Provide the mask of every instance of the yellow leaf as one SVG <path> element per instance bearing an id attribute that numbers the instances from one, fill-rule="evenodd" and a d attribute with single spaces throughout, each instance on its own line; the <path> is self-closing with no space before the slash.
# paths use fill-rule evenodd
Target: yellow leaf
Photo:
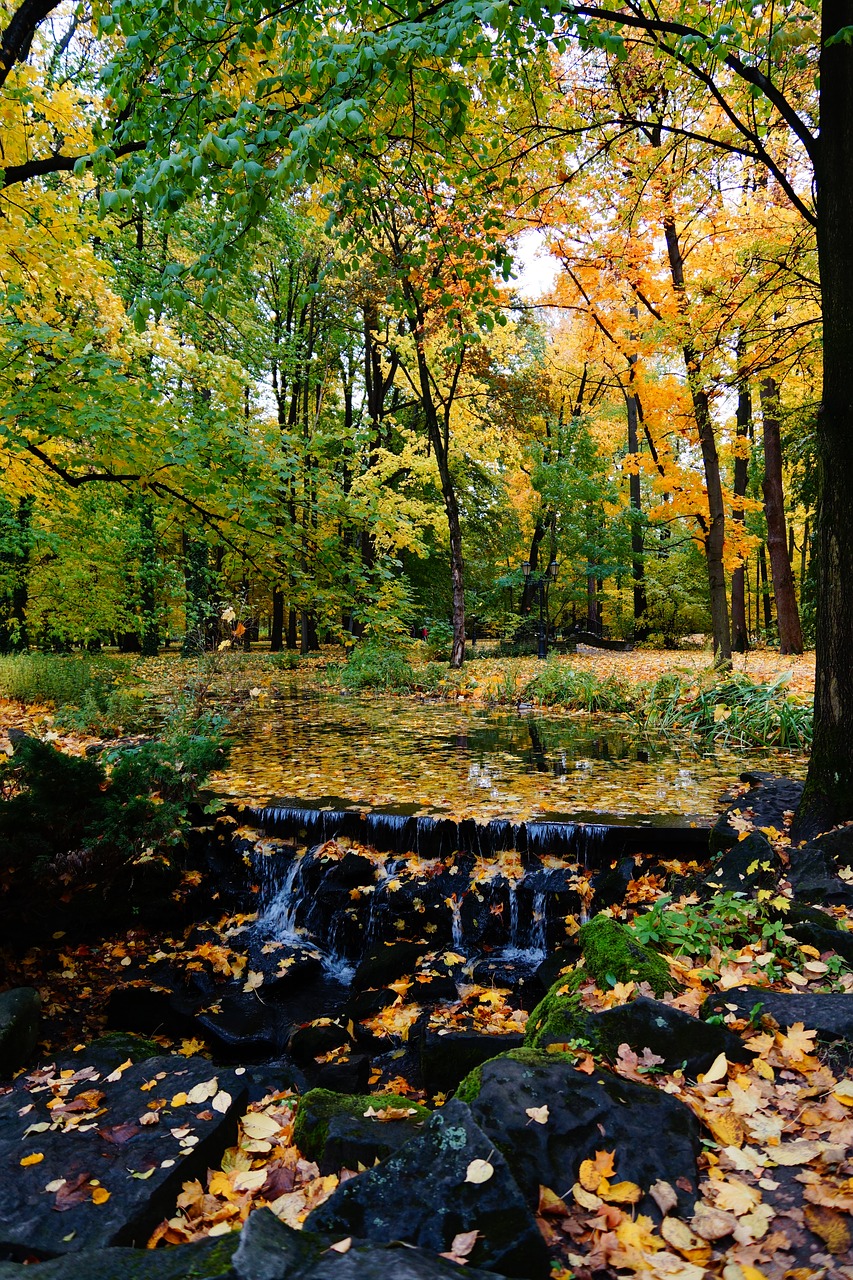
<path id="1" fill-rule="evenodd" d="M 255 1170 L 251 1170 L 235 1173 L 233 1180 L 233 1186 L 235 1191 L 257 1191 L 263 1186 L 267 1178 L 267 1172 L 266 1168 Z"/>
<path id="2" fill-rule="evenodd" d="M 43 1153 L 37 1152 L 20 1159 L 20 1167 L 26 1167 L 40 1163 L 44 1158 Z"/>
<path id="3" fill-rule="evenodd" d="M 807 1204 L 804 1209 L 805 1218 L 810 1230 L 821 1238 L 832 1255 L 840 1255 L 845 1253 L 851 1248 L 851 1239 L 850 1230 L 844 1216 L 833 1210 L 817 1205 Z"/>
<path id="4" fill-rule="evenodd" d="M 572 1189 L 572 1193 L 575 1200 L 582 1208 L 593 1211 L 601 1208 L 604 1202 L 599 1196 L 584 1189 L 579 1183 L 575 1183 Z"/>
<path id="5" fill-rule="evenodd" d="M 479 1159 L 474 1159 L 467 1167 L 465 1183 L 481 1184 L 486 1182 L 493 1176 L 494 1168 L 487 1160 Z"/>
<path id="6" fill-rule="evenodd" d="M 215 1077 L 210 1080 L 204 1082 L 200 1082 L 193 1086 L 187 1095 L 187 1102 L 193 1105 L 197 1105 L 206 1101 L 215 1096 L 218 1091 L 218 1081 Z"/>
<path id="7" fill-rule="evenodd" d="M 725 1053 L 720 1053 L 711 1066 L 702 1078 L 704 1083 L 712 1083 L 724 1080 L 726 1078 L 728 1070 L 728 1064 Z"/>
<path id="8" fill-rule="evenodd" d="M 555 1216 L 566 1217 L 569 1211 L 563 1199 L 550 1189 L 540 1184 L 539 1193 L 539 1198 L 537 1210 L 538 1214 L 545 1216 Z"/>
<path id="9" fill-rule="evenodd" d="M 745 1133 L 744 1128 L 738 1116 L 732 1113 L 725 1113 L 720 1115 L 706 1116 L 706 1122 L 714 1138 L 720 1146 L 730 1146 L 739 1147 L 743 1144 Z"/>
<path id="10" fill-rule="evenodd" d="M 102 1186 L 96 1186 L 92 1194 L 92 1200 L 94 1204 L 99 1205 L 105 1203 L 110 1197 L 110 1192 Z"/>
<path id="11" fill-rule="evenodd" d="M 639 1202 L 643 1195 L 643 1191 L 638 1185 L 628 1181 L 622 1181 L 617 1183 L 599 1186 L 599 1195 L 609 1203 L 622 1204 L 634 1204 Z"/>
<path id="12" fill-rule="evenodd" d="M 843 1079 L 832 1089 L 832 1096 L 837 1100 L 847 1106 L 853 1107 L 853 1080 L 849 1079 Z"/>
<path id="13" fill-rule="evenodd" d="M 703 1265 L 710 1259 L 712 1252 L 711 1246 L 692 1231 L 687 1225 L 677 1218 L 665 1217 L 661 1223 L 660 1232 L 665 1241 L 689 1261 L 695 1264 Z"/>
<path id="14" fill-rule="evenodd" d="M 243 987 L 243 992 L 250 992 L 258 989 L 264 982 L 264 974 L 259 971 L 253 971 L 249 970 L 246 981 Z"/>
<path id="15" fill-rule="evenodd" d="M 244 1116 L 241 1122 L 244 1133 L 250 1138 L 263 1140 L 272 1138 L 279 1134 L 281 1127 L 279 1123 L 265 1112 L 252 1112 Z"/>
<path id="16" fill-rule="evenodd" d="M 775 1073 L 772 1066 L 762 1058 L 758 1058 L 753 1061 L 753 1066 L 756 1072 L 763 1078 L 771 1082 L 775 1081 Z"/>
<path id="17" fill-rule="evenodd" d="M 170 1104 L 171 1107 L 176 1108 L 185 1105 L 188 1100 L 188 1096 L 186 1092 L 180 1092 L 172 1097 Z"/>

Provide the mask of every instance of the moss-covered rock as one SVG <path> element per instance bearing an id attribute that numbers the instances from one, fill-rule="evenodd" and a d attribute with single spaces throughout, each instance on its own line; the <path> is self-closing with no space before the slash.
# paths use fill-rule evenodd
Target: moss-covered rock
<path id="1" fill-rule="evenodd" d="M 525 1031 L 525 1047 L 535 1049 L 552 1044 L 585 1040 L 588 1014 L 577 992 L 580 983 L 586 975 L 582 969 L 564 978 L 558 979 L 530 1014 Z"/>
<path id="2" fill-rule="evenodd" d="M 356 1168 L 359 1163 L 366 1166 L 396 1150 L 414 1134 L 431 1112 L 421 1104 L 400 1095 L 363 1095 L 341 1094 L 317 1087 L 309 1091 L 300 1100 L 294 1125 L 293 1140 L 304 1156 L 316 1161 L 324 1172 L 343 1167 Z M 394 1120 L 377 1119 L 365 1114 L 371 1110 L 378 1112 L 388 1108 L 401 1111 L 405 1114 Z"/>
<path id="3" fill-rule="evenodd" d="M 558 1060 L 570 1061 L 573 1055 L 566 1053 L 553 1054 L 542 1049 L 523 1047 L 510 1050 L 497 1056 L 534 1067 L 543 1066 Z M 490 1063 L 483 1063 L 470 1072 L 460 1084 L 454 1095 L 457 1099 L 470 1104 L 478 1097 L 482 1085 L 483 1071 Z M 495 1062 L 499 1058 L 493 1058 L 488 1062 Z"/>
<path id="4" fill-rule="evenodd" d="M 678 986 L 665 959 L 637 941 L 629 930 L 609 915 L 601 913 L 581 927 L 578 935 L 586 971 L 600 989 L 604 989 L 612 985 L 612 980 L 622 983 L 647 983 L 657 996 L 677 990 Z"/>

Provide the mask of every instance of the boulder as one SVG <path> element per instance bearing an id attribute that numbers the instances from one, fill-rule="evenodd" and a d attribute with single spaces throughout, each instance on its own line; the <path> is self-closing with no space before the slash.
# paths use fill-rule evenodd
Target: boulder
<path id="1" fill-rule="evenodd" d="M 352 1236 L 377 1242 L 403 1241 L 439 1253 L 448 1251 L 456 1234 L 475 1230 L 480 1233 L 470 1255 L 470 1266 L 530 1280 L 545 1280 L 550 1270 L 547 1249 L 504 1157 L 495 1148 L 495 1143 L 476 1124 L 467 1105 L 455 1099 L 431 1116 L 421 1133 L 378 1166 L 344 1183 L 308 1217 L 308 1229 L 340 1237 Z M 484 1181 L 476 1179 L 487 1171 L 473 1162 L 486 1162 L 493 1170 Z"/>
<path id="2" fill-rule="evenodd" d="M 232 1256 L 239 1242 L 237 1233 L 164 1249 L 152 1250 L 115 1247 L 84 1251 L 24 1267 L 18 1263 L 0 1262 L 0 1280 L 190 1280 L 218 1280 L 233 1277 Z"/>
<path id="3" fill-rule="evenodd" d="M 753 893 L 760 889 L 774 889 L 783 871 L 781 860 L 765 835 L 759 831 L 754 831 L 728 848 L 712 868 L 702 883 L 705 890 L 711 893 L 724 892 L 736 892 Z"/>
<path id="4" fill-rule="evenodd" d="M 41 1000 L 38 991 L 29 987 L 20 987 L 8 990 L 0 994 L 0 1078 L 11 1076 L 17 1070 L 27 1064 L 36 1046 L 40 1024 Z"/>
<path id="5" fill-rule="evenodd" d="M 802 943 L 812 946 L 822 954 L 835 952 L 849 963 L 853 963 L 853 931 L 845 930 L 838 927 L 834 918 L 819 909 L 801 904 L 793 904 L 786 913 L 779 913 L 786 932 Z"/>
<path id="6" fill-rule="evenodd" d="M 708 997 L 701 1007 L 700 1014 L 702 1018 L 717 1016 L 749 1020 L 760 1024 L 762 1017 L 769 1017 L 783 1029 L 787 1029 L 797 1023 L 802 1023 L 805 1029 L 817 1031 L 817 1040 L 829 1044 L 841 1041 L 853 1044 L 853 995 L 830 993 L 791 993 L 746 986 L 731 989 Z"/>
<path id="7" fill-rule="evenodd" d="M 269 1209 L 261 1209 L 250 1215 L 239 1237 L 239 1243 L 233 1258 L 233 1272 L 239 1280 L 449 1280 L 461 1274 L 456 1264 L 419 1249 L 394 1243 L 384 1245 L 354 1241 L 344 1253 L 329 1248 L 336 1238 L 318 1235 L 312 1231 L 296 1231 L 280 1222 Z M 486 1280 L 486 1273 L 466 1267 L 464 1275 L 475 1280 Z"/>
<path id="8" fill-rule="evenodd" d="M 567 1058 L 523 1049 L 482 1065 L 460 1085 L 457 1096 L 468 1102 L 474 1121 L 506 1158 L 529 1205 L 536 1206 L 540 1184 L 564 1196 L 576 1181 L 581 1162 L 601 1150 L 615 1151 L 615 1181 L 632 1181 L 646 1193 L 657 1180 L 667 1180 L 677 1192 L 680 1213 L 691 1211 L 697 1195 L 697 1159 L 700 1149 L 699 1124 L 690 1109 L 676 1098 L 653 1087 L 631 1082 L 601 1068 L 588 1075 L 575 1069 Z M 637 1206 L 638 1211 L 660 1217 L 655 1203 L 647 1193 Z M 544 1124 L 532 1118 L 528 1111 L 546 1107 Z"/>
<path id="9" fill-rule="evenodd" d="M 585 1035 L 595 1048 L 613 1061 L 623 1043 L 639 1054 L 647 1048 L 662 1059 L 661 1069 L 668 1072 L 683 1068 L 688 1077 L 693 1078 L 707 1069 L 721 1052 L 731 1061 L 748 1061 L 751 1057 L 740 1038 L 720 1025 L 710 1025 L 670 1005 L 643 997 L 638 997 L 625 1004 L 587 1016 Z"/>
<path id="10" fill-rule="evenodd" d="M 788 876 L 795 898 L 806 903 L 853 905 L 853 880 L 842 878 L 838 873 L 843 870 L 849 872 L 853 865 L 853 827 L 842 827 L 819 836 L 799 848 L 792 848 Z"/>
<path id="11" fill-rule="evenodd" d="M 346 1095 L 323 1089 L 313 1089 L 301 1098 L 294 1124 L 293 1140 L 304 1157 L 316 1161 L 323 1175 L 345 1168 L 356 1170 L 360 1165 L 367 1167 L 388 1156 L 420 1131 L 431 1112 L 419 1103 L 398 1095 Z"/>
<path id="12" fill-rule="evenodd" d="M 747 772 L 741 775 L 741 780 L 750 784 L 747 792 L 737 798 L 720 814 L 710 832 L 709 846 L 712 857 L 730 848 L 738 841 L 740 833 L 736 826 L 731 825 L 729 819 L 733 817 L 745 817 L 753 824 L 754 828 L 773 827 L 780 831 L 784 829 L 786 812 L 796 810 L 802 796 L 803 783 L 794 779 L 773 776 L 768 774 Z"/>
<path id="13" fill-rule="evenodd" d="M 473 1030 L 434 1030 L 426 1026 L 423 1031 L 420 1043 L 423 1086 L 428 1096 L 451 1093 L 458 1086 L 461 1080 L 482 1063 L 511 1049 L 521 1047 L 524 1041 L 523 1033 L 487 1034 Z"/>
<path id="14" fill-rule="evenodd" d="M 608 914 L 602 913 L 595 916 L 579 930 L 578 939 L 582 952 L 586 971 L 601 989 L 609 988 L 612 978 L 621 983 L 647 983 L 658 996 L 677 989 L 677 984 L 664 958 L 649 948 L 639 943 L 633 933 Z"/>
<path id="15" fill-rule="evenodd" d="M 0 1251 L 11 1257 L 52 1255 L 115 1245 L 144 1244 L 155 1224 L 171 1211 L 182 1183 L 214 1167 L 233 1138 L 247 1096 L 240 1075 L 216 1069 L 206 1058 L 159 1057 L 104 1073 L 95 1051 L 20 1077 L 0 1100 L 0 1166 L 15 1173 L 0 1182 Z"/>
<path id="16" fill-rule="evenodd" d="M 370 952 L 358 965 L 352 983 L 354 990 L 359 991 L 371 988 L 379 988 L 411 972 L 416 966 L 427 949 L 426 943 L 407 941 L 395 941 L 381 944 Z"/>

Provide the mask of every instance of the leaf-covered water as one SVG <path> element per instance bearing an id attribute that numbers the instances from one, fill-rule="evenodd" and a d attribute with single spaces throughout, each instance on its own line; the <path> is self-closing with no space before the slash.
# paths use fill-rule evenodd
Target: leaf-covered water
<path id="1" fill-rule="evenodd" d="M 367 808 L 393 806 L 415 813 L 438 813 L 460 818 L 524 820 L 545 814 L 680 815 L 687 819 L 707 819 L 715 810 L 720 794 L 747 767 L 803 776 L 805 759 L 782 751 L 759 753 L 723 749 L 702 753 L 686 740 L 639 738 L 616 717 L 484 709 L 480 707 L 416 703 L 395 698 L 325 695 L 294 685 L 289 692 L 246 710 L 234 727 L 230 766 L 213 780 L 218 791 L 258 802 L 284 800 L 337 805 L 341 801 Z"/>

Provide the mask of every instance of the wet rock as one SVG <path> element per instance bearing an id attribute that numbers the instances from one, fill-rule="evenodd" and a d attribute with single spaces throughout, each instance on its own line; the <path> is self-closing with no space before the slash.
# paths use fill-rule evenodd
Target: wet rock
<path id="1" fill-rule="evenodd" d="M 853 932 L 838 928 L 834 918 L 818 909 L 800 904 L 793 904 L 786 913 L 779 913 L 786 932 L 802 943 L 812 946 L 822 954 L 834 953 L 842 957 L 849 963 L 853 963 Z"/>
<path id="2" fill-rule="evenodd" d="M 697 1195 L 697 1159 L 700 1147 L 698 1122 L 687 1106 L 656 1088 L 631 1082 L 601 1068 L 588 1075 L 575 1069 L 567 1059 L 539 1051 L 521 1050 L 484 1064 L 463 1081 L 457 1095 L 469 1103 L 474 1120 L 506 1158 L 529 1205 L 536 1205 L 540 1184 L 563 1194 L 575 1183 L 581 1162 L 601 1150 L 615 1150 L 615 1179 L 635 1182 L 646 1192 L 657 1180 L 668 1180 L 678 1194 L 680 1212 L 690 1212 Z M 638 1204 L 638 1211 L 660 1217 L 654 1201 L 648 1195 Z M 547 1107 L 546 1123 L 533 1122 L 527 1109 Z"/>
<path id="3" fill-rule="evenodd" d="M 455 1100 L 432 1115 L 422 1132 L 380 1165 L 342 1184 L 328 1201 L 308 1216 L 308 1229 L 341 1236 L 349 1235 L 377 1242 L 403 1241 L 440 1253 L 448 1250 L 457 1233 L 475 1230 L 481 1233 L 470 1255 L 470 1266 L 530 1280 L 545 1280 L 550 1271 L 547 1250 L 504 1157 L 495 1148 L 494 1142 L 477 1126 L 467 1105 Z M 490 1163 L 494 1173 L 484 1182 L 467 1181 L 468 1169 L 475 1159 Z"/>
<path id="4" fill-rule="evenodd" d="M 235 1275 L 231 1269 L 232 1256 L 239 1243 L 239 1236 L 234 1234 L 154 1251 L 118 1247 L 83 1251 L 79 1253 L 24 1267 L 20 1264 L 0 1262 L 0 1280 L 118 1280 L 190 1280 L 217 1280 Z"/>
<path id="5" fill-rule="evenodd" d="M 751 1059 L 740 1038 L 720 1025 L 710 1025 L 670 1005 L 643 997 L 638 997 L 625 1004 L 587 1017 L 586 1035 L 594 1046 L 613 1061 L 621 1044 L 625 1043 L 639 1055 L 646 1047 L 662 1060 L 661 1069 L 670 1072 L 683 1067 L 687 1076 L 693 1078 L 707 1069 L 721 1052 L 731 1061 L 745 1062 Z"/>
<path id="6" fill-rule="evenodd" d="M 480 986 L 503 988 L 514 993 L 517 1002 L 522 1008 L 530 1010 L 540 1001 L 545 992 L 536 969 L 532 969 L 526 958 L 522 955 L 516 961 L 507 957 L 487 958 L 475 963 L 472 970 L 472 980 Z"/>
<path id="7" fill-rule="evenodd" d="M 198 997 L 190 997 L 174 991 L 165 985 L 153 984 L 151 979 L 141 977 L 131 982 L 116 986 L 110 991 L 106 1003 L 106 1018 L 108 1027 L 115 1030 L 135 1032 L 144 1035 L 165 1034 L 177 1037 L 190 1037 L 198 1033 L 194 1015 L 199 1003 Z"/>
<path id="8" fill-rule="evenodd" d="M 815 1030 L 820 1042 L 830 1044 L 841 1041 L 853 1043 L 853 995 L 830 993 L 792 993 L 775 991 L 750 986 L 734 988 L 708 997 L 701 1007 L 700 1014 L 702 1018 L 718 1016 L 749 1020 L 760 1025 L 761 1019 L 768 1016 L 781 1028 L 787 1029 L 797 1023 L 802 1023 L 805 1030 Z"/>
<path id="9" fill-rule="evenodd" d="M 15 1173 L 0 1183 L 0 1252 L 12 1257 L 51 1255 L 113 1245 L 144 1244 L 155 1224 L 171 1211 L 182 1183 L 215 1166 L 232 1140 L 247 1096 L 240 1077 L 201 1058 L 160 1057 L 127 1067 L 112 1079 L 74 1055 L 75 1075 L 62 1078 L 59 1064 L 18 1078 L 10 1092 L 0 1099 L 0 1166 Z M 146 1179 L 133 1178 L 132 1174 L 153 1171 Z M 26 1165 L 20 1162 L 31 1156 L 41 1157 Z M 47 1107 L 55 1098 L 62 1098 L 58 1106 Z M 33 1132 L 32 1125 L 50 1126 Z"/>
<path id="10" fill-rule="evenodd" d="M 428 949 L 424 942 L 396 941 L 382 944 L 372 950 L 359 964 L 354 975 L 352 985 L 356 991 L 372 988 L 380 988 L 412 971 Z"/>
<path id="11" fill-rule="evenodd" d="M 28 1063 L 37 1043 L 41 1012 L 41 999 L 37 990 L 28 986 L 11 989 L 0 994 L 0 1078 L 9 1076 Z"/>
<path id="12" fill-rule="evenodd" d="M 795 898 L 808 903 L 853 905 L 853 879 L 843 879 L 838 873 L 843 870 L 848 871 L 853 867 L 853 827 L 844 827 L 817 837 L 798 849 L 791 849 L 788 876 Z"/>
<path id="13" fill-rule="evenodd" d="M 209 1007 L 200 1011 L 196 1019 L 195 1034 L 201 1035 L 219 1059 L 231 1062 L 258 1062 L 277 1054 L 286 1044 L 291 1024 L 279 1013 L 263 1006 L 253 993 L 245 993 L 238 987 L 221 996 Z"/>
<path id="14" fill-rule="evenodd" d="M 637 872 L 633 857 L 625 857 L 607 867 L 602 868 L 592 879 L 594 893 L 593 902 L 596 912 L 605 908 L 624 901 L 628 885 Z"/>
<path id="15" fill-rule="evenodd" d="M 545 991 L 551 988 L 558 978 L 573 967 L 580 958 L 581 954 L 579 946 L 570 944 L 555 951 L 540 964 L 536 971 L 536 976 Z"/>
<path id="16" fill-rule="evenodd" d="M 308 1231 L 295 1231 L 283 1224 L 266 1208 L 251 1214 L 240 1236 L 238 1248 L 233 1257 L 233 1268 L 238 1280 L 449 1280 L 460 1275 L 456 1264 L 418 1249 L 396 1244 L 385 1245 L 355 1242 L 342 1254 L 328 1247 L 335 1239 Z M 477 1280 L 485 1280 L 485 1273 L 466 1267 L 465 1275 Z"/>
<path id="17" fill-rule="evenodd" d="M 342 1093 L 356 1094 L 364 1092 L 368 1086 L 371 1070 L 371 1059 L 366 1053 L 351 1054 L 344 1058 L 317 1065 L 306 1071 L 315 1086 Z"/>
<path id="18" fill-rule="evenodd" d="M 289 1052 L 298 1063 L 309 1062 L 329 1052 L 352 1044 L 352 1040 L 344 1019 L 321 1018 L 295 1029 L 291 1034 L 288 1045 Z"/>
<path id="19" fill-rule="evenodd" d="M 312 1089 L 300 1100 L 294 1125 L 293 1139 L 303 1156 L 317 1162 L 323 1175 L 344 1168 L 368 1167 L 390 1155 L 421 1130 L 431 1113 L 420 1104 L 400 1095 L 345 1095 L 324 1089 Z M 402 1113 L 396 1118 L 386 1118 L 389 1113 Z"/>
<path id="20" fill-rule="evenodd" d="M 753 893 L 760 889 L 774 889 L 783 871 L 781 860 L 764 834 L 755 830 L 745 839 L 736 843 L 724 852 L 722 856 L 703 881 L 703 888 L 711 893 L 724 892 L 738 892 Z"/>
<path id="21" fill-rule="evenodd" d="M 522 1032 L 497 1035 L 490 1035 L 468 1030 L 452 1031 L 432 1030 L 427 1026 L 423 1031 L 420 1043 L 423 1084 L 428 1096 L 452 1092 L 467 1074 L 485 1061 L 511 1049 L 521 1047 L 525 1038 Z"/>
<path id="22" fill-rule="evenodd" d="M 784 828 L 786 812 L 796 810 L 803 793 L 803 783 L 790 778 L 776 777 L 768 774 L 747 772 L 741 775 L 741 780 L 750 783 L 749 791 L 735 799 L 717 819 L 710 832 L 709 847 L 712 856 L 731 848 L 738 840 L 740 831 L 728 820 L 733 817 L 746 817 L 756 829 L 772 826 L 781 832 Z"/>

